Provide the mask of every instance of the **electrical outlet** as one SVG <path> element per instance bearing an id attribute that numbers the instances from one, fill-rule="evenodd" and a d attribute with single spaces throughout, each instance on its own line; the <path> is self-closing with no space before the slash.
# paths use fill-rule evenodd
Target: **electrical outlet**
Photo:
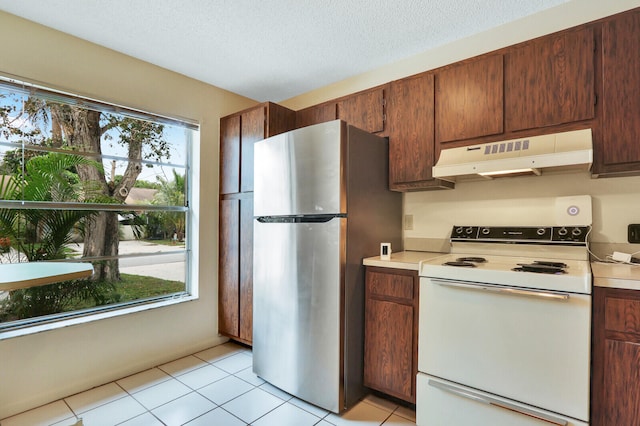
<path id="1" fill-rule="evenodd" d="M 628 242 L 631 243 L 640 243 L 640 224 L 629 224 L 628 227 Z"/>
<path id="2" fill-rule="evenodd" d="M 413 230 L 413 215 L 404 215 L 404 230 Z"/>

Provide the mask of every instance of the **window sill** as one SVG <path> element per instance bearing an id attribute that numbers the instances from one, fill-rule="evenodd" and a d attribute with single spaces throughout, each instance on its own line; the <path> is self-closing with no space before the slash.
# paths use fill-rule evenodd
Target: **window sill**
<path id="1" fill-rule="evenodd" d="M 39 324 L 33 325 L 26 325 L 20 328 L 12 329 L 0 332 L 0 341 L 18 337 L 26 336 L 50 331 L 63 328 L 121 316 L 170 306 L 199 299 L 193 295 L 186 295 L 180 297 L 163 300 L 156 302 L 148 303 L 98 312 L 88 313 L 86 315 Z"/>

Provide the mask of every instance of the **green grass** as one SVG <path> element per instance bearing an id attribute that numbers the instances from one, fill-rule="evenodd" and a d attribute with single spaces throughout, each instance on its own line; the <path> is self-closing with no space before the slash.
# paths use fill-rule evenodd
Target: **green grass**
<path id="1" fill-rule="evenodd" d="M 127 302 L 177 293 L 185 290 L 185 286 L 184 282 L 167 280 L 159 278 L 145 276 L 125 274 L 121 274 L 121 281 L 114 284 L 114 288 L 105 294 L 105 305 Z M 96 305 L 93 299 L 83 299 L 76 302 L 66 308 L 65 311 L 71 311 L 95 307 Z"/>
<path id="2" fill-rule="evenodd" d="M 125 301 L 136 300 L 184 291 L 185 287 L 184 282 L 167 280 L 153 277 L 125 274 L 121 274 L 121 281 L 115 284 L 115 288 L 114 293 L 118 293 L 121 297 L 121 301 Z"/>

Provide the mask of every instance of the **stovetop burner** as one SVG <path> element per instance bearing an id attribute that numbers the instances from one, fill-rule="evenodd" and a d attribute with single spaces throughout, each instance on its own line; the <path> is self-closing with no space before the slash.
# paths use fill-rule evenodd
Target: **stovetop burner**
<path id="1" fill-rule="evenodd" d="M 479 263 L 483 263 L 487 262 L 486 258 L 482 257 L 461 257 L 456 259 L 457 262 L 464 262 Z"/>
<path id="2" fill-rule="evenodd" d="M 449 261 L 444 263 L 443 265 L 449 266 L 462 267 L 466 267 L 475 268 L 476 266 L 475 264 L 467 261 L 456 260 L 458 261 Z"/>
<path id="3" fill-rule="evenodd" d="M 524 272 L 540 273 L 551 274 L 564 274 L 567 272 L 563 269 L 567 266 L 563 263 L 534 261 L 534 263 L 530 264 L 518 264 L 519 266 L 512 269 L 513 271 Z M 563 266 L 556 266 L 558 265 L 565 265 Z"/>

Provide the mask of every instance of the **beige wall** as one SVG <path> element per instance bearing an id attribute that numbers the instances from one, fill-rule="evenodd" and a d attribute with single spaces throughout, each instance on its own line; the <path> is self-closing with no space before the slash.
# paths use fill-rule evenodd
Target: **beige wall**
<path id="1" fill-rule="evenodd" d="M 594 231 L 591 236 L 592 246 L 598 255 L 610 254 L 612 247 L 631 252 L 640 249 L 638 245 L 625 246 L 627 223 L 640 223 L 640 178 L 613 178 L 593 180 L 586 174 L 580 174 L 498 179 L 493 181 L 458 183 L 455 190 L 409 193 L 404 194 L 404 214 L 413 215 L 413 230 L 404 231 L 405 246 L 415 249 L 438 250 L 446 247 L 444 243 L 453 224 L 533 224 L 537 213 L 541 211 L 537 206 L 548 204 L 553 197 L 576 195 L 592 195 Z M 281 102 L 285 106 L 298 109 L 341 96 L 511 45 L 640 6 L 640 0 L 603 1 L 599 0 L 572 0 L 562 5 L 486 32 L 337 83 Z"/>
<path id="2" fill-rule="evenodd" d="M 199 169 L 200 208 L 196 213 L 199 223 L 196 252 L 200 255 L 199 272 L 200 299 L 194 301 L 21 337 L 0 340 L 0 419 L 19 412 L 219 343 L 224 340 L 217 336 L 217 227 L 219 117 L 252 106 L 255 102 L 239 96 L 29 22 L 0 11 L 0 74 L 18 76 L 70 92 L 170 116 L 186 118 L 199 121 L 201 125 L 200 147 L 195 147 L 194 169 Z"/>

